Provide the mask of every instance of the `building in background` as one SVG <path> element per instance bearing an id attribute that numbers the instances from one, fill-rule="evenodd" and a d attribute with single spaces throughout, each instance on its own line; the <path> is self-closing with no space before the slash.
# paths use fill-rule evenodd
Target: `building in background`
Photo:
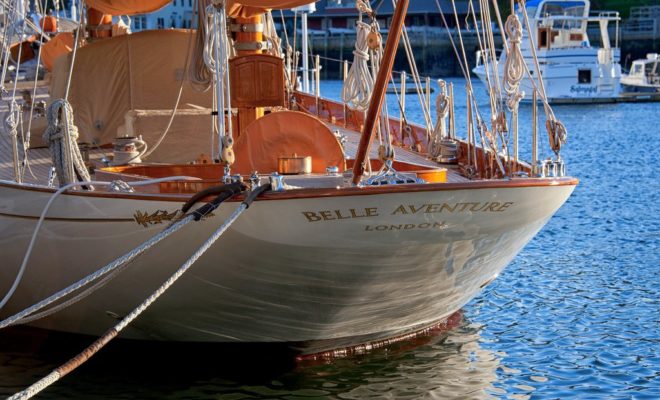
<path id="1" fill-rule="evenodd" d="M 317 11 L 309 15 L 309 29 L 321 31 L 339 32 L 343 29 L 353 30 L 357 20 L 356 5 L 356 0 L 326 0 L 315 3 Z M 406 23 L 410 27 L 426 27 L 445 28 L 435 0 L 416 0 L 410 2 Z M 380 24 L 381 28 L 385 29 L 389 27 L 394 10 L 391 0 L 377 0 L 371 2 Z M 451 0 L 439 0 L 440 5 L 447 18 L 447 23 L 450 28 L 456 26 Z M 459 21 L 463 24 L 468 14 L 470 1 L 466 0 L 456 0 L 456 5 Z M 288 25 L 292 24 L 293 12 L 285 11 L 284 15 Z M 478 2 L 472 2 L 478 13 Z"/>
<path id="2" fill-rule="evenodd" d="M 315 31 L 337 32 L 343 29 L 353 30 L 357 19 L 355 0 L 323 0 L 316 3 L 316 12 L 309 15 L 309 29 Z M 149 29 L 189 28 L 195 24 L 192 11 L 195 0 L 173 0 L 171 4 L 156 12 L 146 15 L 133 16 L 131 26 L 134 31 Z M 410 3 L 406 24 L 410 27 L 428 27 L 443 28 L 444 26 L 435 0 L 415 0 Z M 377 14 L 381 27 L 386 30 L 389 25 L 393 12 L 392 0 L 377 0 L 372 2 L 372 7 Z M 448 27 L 456 27 L 451 0 L 440 0 L 440 4 L 447 16 Z M 457 0 L 456 4 L 459 20 L 463 25 L 469 10 L 469 0 Z M 294 14 L 290 11 L 284 11 L 283 15 L 288 27 L 292 27 Z M 277 11 L 274 16 L 277 22 L 281 21 Z M 478 2 L 473 2 L 474 7 L 478 13 Z"/>
<path id="3" fill-rule="evenodd" d="M 150 29 L 188 29 L 196 25 L 193 19 L 193 11 L 194 0 L 173 0 L 169 5 L 153 13 L 133 16 L 131 20 L 131 27 L 133 31 L 138 31 Z"/>

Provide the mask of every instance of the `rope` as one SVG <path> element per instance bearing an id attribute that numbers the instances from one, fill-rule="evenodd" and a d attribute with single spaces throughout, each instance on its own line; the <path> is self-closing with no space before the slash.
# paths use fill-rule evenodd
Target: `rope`
<path id="1" fill-rule="evenodd" d="M 34 319 L 27 320 L 29 316 L 49 305 L 84 287 L 116 269 L 129 263 L 135 259 L 135 258 L 194 220 L 194 216 L 189 215 L 148 240 L 137 247 L 91 274 L 34 305 L 0 322 L 0 329 L 13 325 L 27 323 Z M 65 307 L 61 307 L 56 310 L 49 310 L 48 314 L 39 315 L 37 319 L 42 318 L 55 312 Z M 64 303 L 67 307 L 83 298 L 78 296 L 75 301 Z"/>
<path id="2" fill-rule="evenodd" d="M 85 181 L 90 181 L 90 176 L 78 147 L 77 142 L 79 135 L 78 130 L 73 121 L 73 111 L 69 102 L 63 99 L 54 100 L 47 110 L 47 118 L 48 126 L 43 135 L 43 140 L 48 143 L 52 157 L 53 165 L 56 170 L 58 179 L 61 186 L 67 185 L 78 180 Z"/>
<path id="3" fill-rule="evenodd" d="M 42 226 L 48 211 L 57 197 L 66 191 L 74 187 L 81 186 L 108 186 L 114 184 L 114 182 L 98 181 L 88 181 L 86 182 L 75 182 L 63 186 L 55 192 L 53 194 L 42 211 L 32 236 L 19 270 L 12 286 L 0 303 L 0 310 L 4 307 L 11 298 L 23 277 L 25 271 L 35 243 L 38 233 Z M 161 178 L 142 181 L 131 182 L 131 186 L 143 186 L 163 182 L 178 180 L 198 180 L 197 178 L 193 178 L 182 176 L 177 176 L 173 177 Z"/>
<path id="4" fill-rule="evenodd" d="M 446 124 L 446 120 L 449 113 L 449 99 L 447 92 L 446 82 L 442 80 L 438 80 L 439 89 L 439 93 L 436 99 L 437 122 L 433 131 L 432 138 L 429 144 L 429 153 L 432 158 L 438 158 L 441 154 L 441 141 L 447 138 L 448 136 Z"/>
<path id="5" fill-rule="evenodd" d="M 21 109 L 16 101 L 16 99 L 12 99 L 9 108 L 9 112 L 8 112 L 4 122 L 5 127 L 5 131 L 9 137 L 13 139 L 18 137 L 18 126 L 20 122 L 21 118 Z"/>
<path id="6" fill-rule="evenodd" d="M 427 104 L 424 100 L 423 88 L 418 68 L 414 56 L 413 50 L 407 29 L 404 24 L 402 33 L 404 48 L 411 71 L 411 76 L 414 83 L 419 102 L 421 106 L 426 127 L 427 138 L 429 138 L 433 129 L 433 125 L 430 108 L 430 104 Z M 393 8 L 396 8 L 396 0 L 391 0 Z"/>
<path id="7" fill-rule="evenodd" d="M 191 66 L 189 70 L 189 78 L 194 88 L 199 91 L 204 92 L 208 91 L 211 87 L 212 81 L 212 76 L 204 61 L 203 55 L 205 50 L 207 33 L 206 15 L 205 10 L 210 1 L 206 0 L 196 0 L 193 12 L 197 14 L 197 27 L 194 48 L 192 53 L 193 55 L 190 62 Z"/>
<path id="8" fill-rule="evenodd" d="M 24 156 L 23 163 L 23 169 L 21 172 L 21 178 L 22 178 L 27 168 L 34 178 L 34 175 L 31 170 L 28 157 L 28 151 L 30 148 L 32 123 L 36 101 L 37 90 L 37 86 L 41 64 L 42 51 L 39 51 L 37 57 L 36 66 L 37 64 L 33 85 L 30 108 L 28 119 L 28 124 L 26 134 L 23 140 L 23 152 Z M 35 3 L 40 10 L 45 10 L 47 0 L 43 0 L 43 4 L 36 0 Z M 46 35 L 45 29 L 41 29 L 40 36 L 40 43 L 44 43 Z"/>
<path id="9" fill-rule="evenodd" d="M 179 107 L 184 87 L 185 79 L 181 79 L 176 100 L 169 117 L 168 122 L 164 130 L 160 135 L 155 144 L 150 147 L 144 154 L 138 154 L 127 161 L 126 164 L 127 164 L 138 158 L 146 159 L 154 152 L 157 150 L 167 136 L 170 130 Z M 192 43 L 193 37 L 191 32 L 188 42 L 188 46 L 184 63 L 184 68 L 183 77 L 188 75 L 189 62 L 191 55 Z"/>
<path id="10" fill-rule="evenodd" d="M 21 178 L 18 156 L 17 139 L 18 141 L 18 128 L 21 118 L 21 109 L 13 97 L 10 103 L 10 108 L 4 120 L 4 128 L 12 143 L 13 157 L 14 182 L 21 183 Z"/>
<path id="11" fill-rule="evenodd" d="M 494 154 L 498 154 L 498 147 L 494 137 L 488 132 L 485 124 L 479 112 L 478 104 L 474 94 L 471 76 L 466 69 L 468 63 L 464 44 L 460 28 L 460 23 L 455 3 L 452 1 L 452 5 L 461 51 L 460 55 L 451 34 L 448 35 L 453 48 L 459 62 L 459 65 L 467 82 L 466 86 L 471 94 L 471 100 L 474 105 L 474 114 L 477 121 L 477 126 L 480 134 L 480 138 L 483 148 L 490 147 Z M 450 31 L 444 12 L 440 4 L 439 0 L 435 0 L 436 5 L 441 15 L 444 25 L 448 32 Z M 498 167 L 504 176 L 505 170 L 499 158 L 495 157 Z M 483 153 L 485 158 L 485 151 Z"/>
<path id="12" fill-rule="evenodd" d="M 251 204 L 254 199 L 271 186 L 267 184 L 252 191 L 234 212 L 204 243 L 180 268 L 143 302 L 111 329 L 75 357 L 53 371 L 45 377 L 23 391 L 12 396 L 7 400 L 22 400 L 29 399 L 81 365 L 95 354 L 115 337 L 172 286 L 226 231 Z"/>
<path id="13" fill-rule="evenodd" d="M 5 9 L 5 14 L 9 15 L 5 22 L 13 21 L 10 23 L 5 23 L 3 30 L 3 40 L 2 47 L 3 45 L 2 66 L 2 73 L 0 77 L 0 88 L 3 93 L 5 90 L 4 84 L 11 59 L 10 46 L 11 40 L 17 33 L 17 25 L 21 23 L 21 19 L 16 6 L 8 1 L 3 1 L 3 5 Z M 19 35 L 18 39 L 22 41 L 22 36 Z"/>
<path id="14" fill-rule="evenodd" d="M 354 108 L 360 111 L 364 111 L 368 108 L 375 82 L 371 73 L 368 62 L 370 58 L 369 51 L 369 34 L 371 31 L 371 25 L 358 20 L 357 27 L 355 49 L 353 52 L 354 56 L 354 60 L 350 68 L 342 89 L 342 98 L 345 103 L 352 104 Z"/>
<path id="15" fill-rule="evenodd" d="M 520 84 L 525 72 L 525 61 L 521 50 L 522 32 L 522 25 L 516 14 L 511 14 L 507 19 L 505 26 L 509 41 L 509 53 L 506 59 L 504 67 L 504 74 L 503 78 L 504 90 L 508 97 L 507 102 L 507 106 L 510 111 L 516 110 L 520 102 L 526 94 L 520 90 Z"/>
<path id="16" fill-rule="evenodd" d="M 549 137 L 551 147 L 558 157 L 561 149 L 562 145 L 566 143 L 567 137 L 567 131 L 562 122 L 557 119 L 548 100 L 542 76 L 535 46 L 530 46 L 538 79 L 538 87 L 536 81 L 531 75 L 529 68 L 525 65 L 526 72 L 534 88 L 537 92 L 543 104 L 547 120 L 546 127 Z M 523 2 L 521 8 L 528 37 L 533 37 L 527 11 Z"/>
<path id="17" fill-rule="evenodd" d="M 263 36 L 270 44 L 267 49 L 267 53 L 281 58 L 283 57 L 281 43 L 282 45 L 282 40 L 279 38 L 273 17 L 271 11 L 267 11 L 264 16 L 265 20 Z"/>
<path id="18" fill-rule="evenodd" d="M 229 165 L 233 164 L 236 158 L 233 151 L 232 118 L 225 118 L 225 111 L 231 112 L 231 104 L 229 66 L 229 57 L 230 53 L 227 29 L 227 18 L 225 4 L 223 3 L 218 7 L 210 4 L 206 9 L 205 29 L 206 35 L 203 57 L 205 64 L 209 71 L 214 71 L 213 81 L 217 105 L 218 148 L 218 155 L 221 161 Z"/>

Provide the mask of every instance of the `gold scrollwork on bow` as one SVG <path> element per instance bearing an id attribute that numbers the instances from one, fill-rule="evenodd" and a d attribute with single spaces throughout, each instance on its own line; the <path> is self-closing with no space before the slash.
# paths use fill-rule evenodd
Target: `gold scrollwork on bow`
<path id="1" fill-rule="evenodd" d="M 154 225 L 161 224 L 167 221 L 172 221 L 177 215 L 179 211 L 174 211 L 170 213 L 165 210 L 159 210 L 154 212 L 150 214 L 147 212 L 142 212 L 138 210 L 134 214 L 134 219 L 137 223 L 143 225 L 141 226 L 147 227 L 150 225 Z"/>

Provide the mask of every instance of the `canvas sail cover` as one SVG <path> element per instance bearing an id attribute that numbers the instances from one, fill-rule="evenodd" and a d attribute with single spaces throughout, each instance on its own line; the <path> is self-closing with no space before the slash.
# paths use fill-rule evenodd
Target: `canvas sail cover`
<path id="1" fill-rule="evenodd" d="M 312 3 L 316 1 L 304 0 L 227 0 L 227 14 L 232 18 L 241 17 L 245 18 L 261 14 L 270 9 L 288 9 Z"/>
<path id="2" fill-rule="evenodd" d="M 185 79 L 178 109 L 201 107 L 210 109 L 212 105 L 211 90 L 203 93 L 193 89 L 185 73 L 186 56 L 193 33 L 183 30 L 153 30 L 101 40 L 78 49 L 69 95 L 69 100 L 73 107 L 76 124 L 80 133 L 79 141 L 103 145 L 111 143 L 118 134 L 118 128 L 125 124 L 125 116 L 129 110 L 170 110 L 174 107 L 182 80 Z M 51 81 L 51 98 L 56 99 L 64 97 L 71 58 L 71 54 L 56 59 Z"/>
<path id="3" fill-rule="evenodd" d="M 160 9 L 170 3 L 170 0 L 85 0 L 85 3 L 90 7 L 109 15 L 130 15 L 151 13 Z M 227 0 L 227 6 L 228 14 L 233 17 L 247 17 L 259 14 L 264 12 L 268 9 L 286 9 L 308 4 L 315 2 L 308 0 Z"/>
<path id="4" fill-rule="evenodd" d="M 104 13 L 104 14 L 117 15 L 124 15 L 147 14 L 158 10 L 172 2 L 169 0 L 85 0 L 85 2 L 88 6 Z"/>

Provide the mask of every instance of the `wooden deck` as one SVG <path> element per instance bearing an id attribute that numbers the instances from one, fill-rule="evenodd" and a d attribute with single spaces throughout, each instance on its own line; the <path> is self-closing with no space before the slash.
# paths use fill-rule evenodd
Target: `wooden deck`
<path id="1" fill-rule="evenodd" d="M 429 159 L 418 153 L 399 147 L 395 147 L 395 160 L 430 168 L 447 168 L 447 183 L 467 182 L 470 181 L 454 169 L 437 163 Z M 360 134 L 352 130 L 336 125 L 327 123 L 331 130 L 337 131 L 346 138 L 344 145 L 344 150 L 348 159 L 355 159 L 360 139 Z M 369 157 L 372 159 L 378 159 L 378 144 L 374 142 L 371 147 Z"/>
<path id="2" fill-rule="evenodd" d="M 27 165 L 26 169 L 21 165 L 21 178 L 24 183 L 43 185 L 47 184 L 51 166 L 51 156 L 48 148 L 41 147 L 28 150 Z M 0 107 L 0 180 L 14 181 L 13 149 L 11 137 L 6 131 L 4 123 L 9 107 L 9 98 L 3 98 Z M 360 139 L 360 133 L 336 124 L 326 123 L 332 131 L 337 132 L 345 138 L 344 149 L 347 159 L 354 159 L 356 154 Z M 422 155 L 403 148 L 397 147 L 395 160 L 428 168 L 439 168 L 444 166 L 432 161 Z M 111 149 L 90 149 L 88 153 L 91 161 L 98 166 L 102 166 L 101 159 L 105 156 L 111 156 Z M 447 173 L 447 183 L 465 182 L 469 181 L 455 169 L 449 167 Z M 23 128 L 19 128 L 18 147 L 19 157 L 22 162 L 23 158 L 21 131 L 27 130 L 27 124 L 25 120 Z M 378 159 L 378 145 L 375 141 L 370 151 L 370 157 L 373 161 Z M 45 90 L 41 90 L 33 101 L 47 100 L 47 94 Z M 39 138 L 44 133 L 32 128 L 32 138 Z"/>

